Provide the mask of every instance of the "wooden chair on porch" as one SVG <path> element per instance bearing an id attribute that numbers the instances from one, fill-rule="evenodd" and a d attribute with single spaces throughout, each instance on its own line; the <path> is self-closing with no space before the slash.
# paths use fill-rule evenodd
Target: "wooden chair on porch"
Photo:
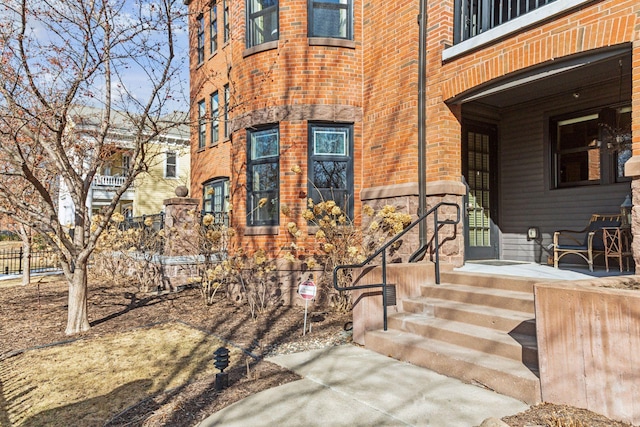
<path id="1" fill-rule="evenodd" d="M 554 267 L 558 269 L 558 264 L 561 258 L 567 255 L 576 255 L 582 258 L 588 263 L 590 271 L 593 271 L 593 264 L 595 257 L 605 254 L 605 244 L 603 234 L 603 228 L 616 228 L 621 226 L 621 215 L 619 214 L 593 214 L 585 228 L 581 230 L 559 230 L 554 232 L 553 242 L 554 254 Z"/>

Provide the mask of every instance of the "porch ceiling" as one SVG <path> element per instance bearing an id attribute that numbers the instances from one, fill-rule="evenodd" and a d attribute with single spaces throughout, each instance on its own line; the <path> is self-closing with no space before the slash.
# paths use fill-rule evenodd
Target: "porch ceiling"
<path id="1" fill-rule="evenodd" d="M 514 74 L 466 92 L 448 101 L 456 104 L 475 102 L 498 108 L 503 108 L 562 93 L 572 94 L 578 92 L 583 94 L 591 88 L 607 82 L 620 80 L 620 61 L 622 61 L 622 84 L 630 88 L 631 80 L 631 56 L 630 49 L 625 47 L 572 58 L 560 61 L 553 61 L 531 70 Z"/>

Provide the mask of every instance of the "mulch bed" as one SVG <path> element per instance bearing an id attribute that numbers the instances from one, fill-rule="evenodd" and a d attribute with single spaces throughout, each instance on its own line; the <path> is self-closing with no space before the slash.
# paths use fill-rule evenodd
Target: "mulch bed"
<path id="1" fill-rule="evenodd" d="M 181 322 L 212 334 L 244 349 L 248 354 L 239 366 L 229 371 L 230 387 L 216 392 L 213 378 L 200 379 L 175 389 L 132 404 L 128 409 L 104 422 L 109 426 L 193 426 L 209 415 L 243 398 L 262 390 L 299 379 L 298 375 L 261 359 L 266 355 L 291 352 L 342 344 L 350 342 L 350 314 L 327 311 L 312 313 L 313 331 L 302 337 L 303 307 L 274 307 L 253 320 L 247 307 L 235 305 L 221 296 L 210 307 L 204 304 L 197 289 L 186 289 L 180 292 L 160 295 L 142 294 L 134 287 L 93 280 L 89 288 L 88 310 L 92 329 L 87 332 L 71 337 L 65 335 L 67 300 L 67 284 L 61 279 L 53 282 L 0 288 L 0 361 L 27 349 L 66 342 L 72 339 L 90 339 L 94 337 L 170 321 Z M 540 404 L 522 413 L 502 419 L 513 427 L 538 426 L 561 427 L 630 427 L 588 411 L 562 405 Z"/>

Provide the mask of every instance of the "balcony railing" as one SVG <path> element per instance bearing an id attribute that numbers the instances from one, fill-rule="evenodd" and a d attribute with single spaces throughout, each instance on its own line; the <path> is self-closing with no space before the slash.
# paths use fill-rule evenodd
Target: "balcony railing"
<path id="1" fill-rule="evenodd" d="M 454 20 L 454 44 L 467 40 L 495 27 L 508 22 L 548 4 L 556 0 L 455 0 Z"/>
<path id="2" fill-rule="evenodd" d="M 119 187 L 124 184 L 126 177 L 118 176 L 96 175 L 93 180 L 93 186 L 102 187 Z"/>

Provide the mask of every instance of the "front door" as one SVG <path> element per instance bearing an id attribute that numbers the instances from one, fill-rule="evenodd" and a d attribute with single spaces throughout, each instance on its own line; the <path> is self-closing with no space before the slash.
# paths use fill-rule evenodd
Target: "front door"
<path id="1" fill-rule="evenodd" d="M 468 188 L 467 190 L 465 216 L 465 258 L 469 260 L 490 259 L 497 259 L 499 255 L 497 216 L 498 211 L 497 200 L 497 131 L 495 126 L 478 123 L 464 123 L 462 129 L 463 174 Z"/>

